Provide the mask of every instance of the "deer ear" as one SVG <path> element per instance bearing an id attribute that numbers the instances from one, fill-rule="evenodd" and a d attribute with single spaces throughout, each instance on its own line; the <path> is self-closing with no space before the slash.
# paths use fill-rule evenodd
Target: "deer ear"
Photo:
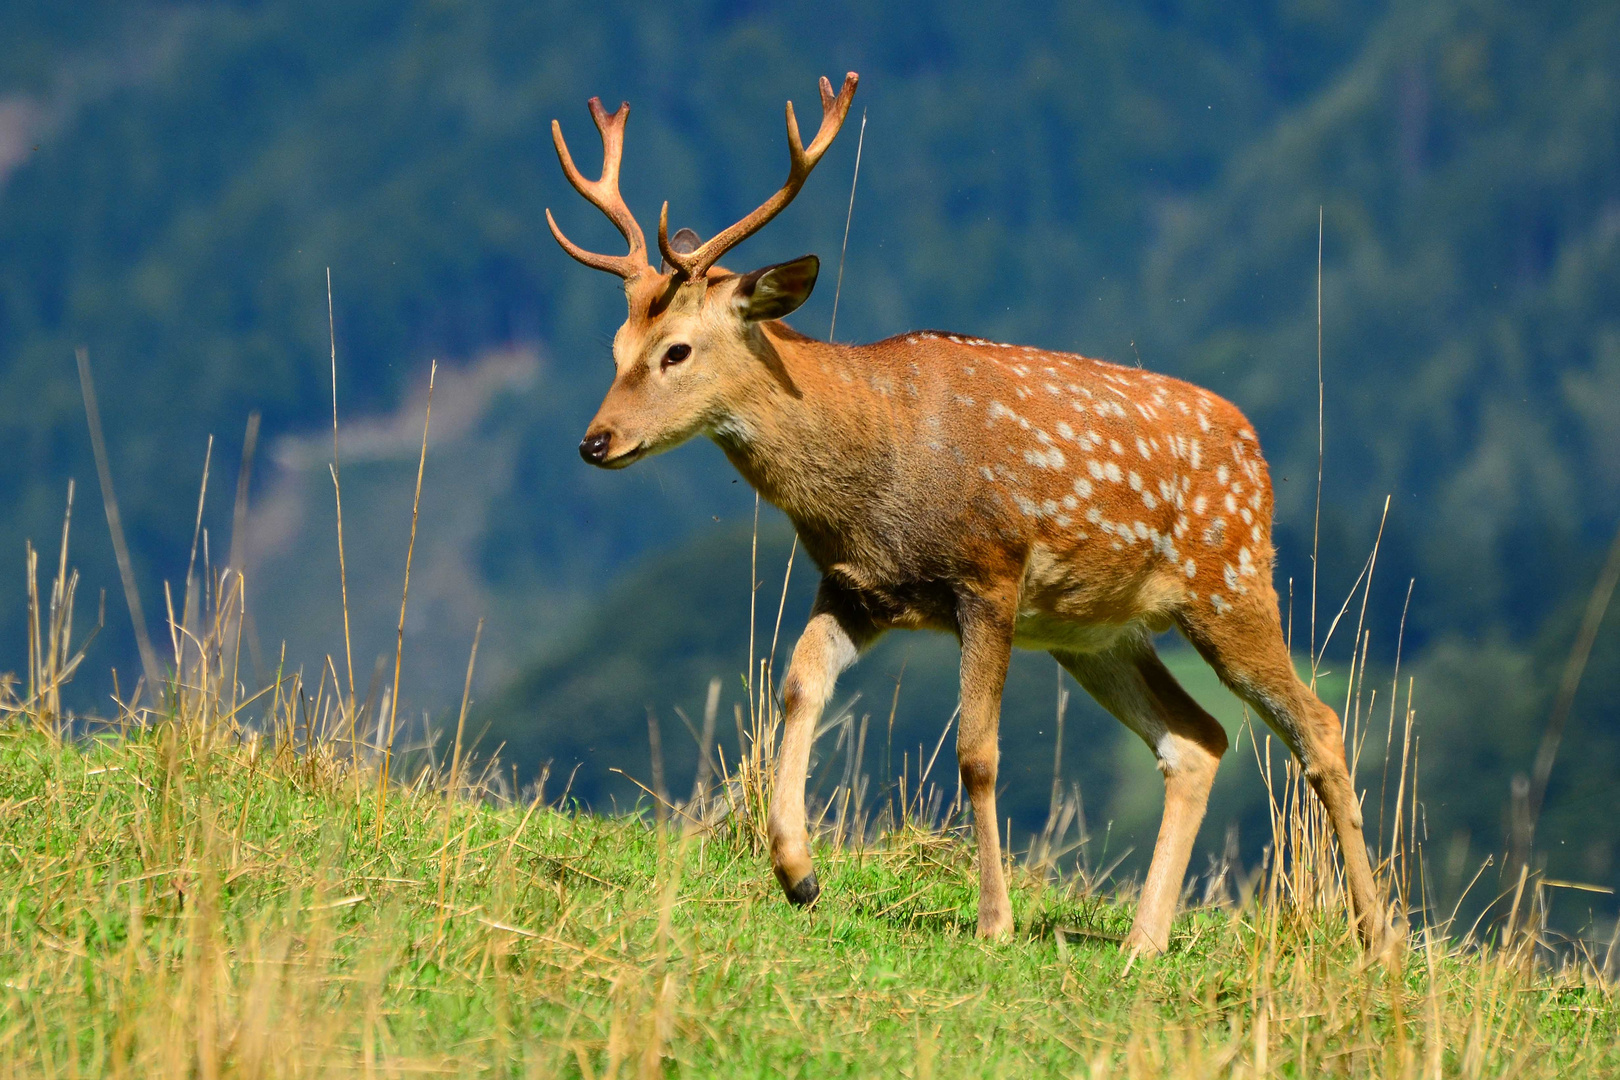
<path id="1" fill-rule="evenodd" d="M 683 255 L 692 254 L 701 244 L 701 237 L 691 228 L 682 227 L 670 239 L 670 246 L 677 253 Z M 666 259 L 661 259 L 660 266 L 660 273 L 667 274 L 671 272 L 672 268 Z"/>
<path id="2" fill-rule="evenodd" d="M 812 253 L 791 261 L 759 269 L 740 277 L 733 296 L 733 304 L 740 317 L 747 321 L 763 321 L 783 318 L 801 306 L 809 297 L 815 285 L 819 271 L 819 258 Z"/>

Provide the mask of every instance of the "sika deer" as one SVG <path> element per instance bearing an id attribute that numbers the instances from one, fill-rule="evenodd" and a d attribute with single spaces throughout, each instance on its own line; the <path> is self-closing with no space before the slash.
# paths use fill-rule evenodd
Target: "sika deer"
<path id="1" fill-rule="evenodd" d="M 780 322 L 810 296 L 820 266 L 815 255 L 737 275 L 714 264 L 791 202 L 841 127 L 858 81 L 851 72 L 838 95 L 821 79 L 822 123 L 809 147 L 802 146 L 791 102 L 786 109 L 791 171 L 784 186 L 757 210 L 703 244 L 687 230 L 668 236 L 668 203 L 659 216 L 659 246 L 669 270 L 652 267 L 642 231 L 617 190 L 628 104 L 609 116 L 596 98 L 588 104 L 605 146 L 602 179 L 589 182 L 577 171 L 555 121 L 551 130 L 562 167 L 572 185 L 611 219 L 630 245 L 624 257 L 590 253 L 569 242 L 546 212 L 554 237 L 574 259 L 624 278 L 630 313 L 612 342 L 616 376 L 579 449 L 587 463 L 617 469 L 701 434 L 714 440 L 756 491 L 787 514 L 824 577 L 782 687 L 785 724 L 769 826 L 772 868 L 791 902 L 808 905 L 820 893 L 808 846 L 804 796 L 813 731 L 839 674 L 890 628 L 925 628 L 955 633 L 961 642 L 959 768 L 973 808 L 980 882 L 978 933 L 1000 938 L 1013 928 L 996 827 L 997 730 L 1004 678 L 1013 646 L 1047 650 L 1104 706 L 1149 745 L 1165 778 L 1165 812 L 1127 948 L 1153 954 L 1167 948 L 1174 909 L 1226 737 L 1220 726 L 1181 688 L 1156 655 L 1151 635 L 1175 626 L 1300 759 L 1339 836 L 1353 920 L 1368 944 L 1393 942 L 1372 875 L 1337 715 L 1298 679 L 1283 637 L 1271 574 L 1272 489 L 1253 429 L 1236 407 L 1206 391 L 1166 376 L 1052 351 L 939 332 L 912 333 L 857 347 L 813 340 Z"/>

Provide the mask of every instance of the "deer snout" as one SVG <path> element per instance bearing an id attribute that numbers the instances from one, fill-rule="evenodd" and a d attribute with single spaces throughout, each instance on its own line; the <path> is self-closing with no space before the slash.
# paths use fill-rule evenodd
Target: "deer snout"
<path id="1" fill-rule="evenodd" d="M 606 460 L 612 439 L 611 432 L 604 430 L 588 432 L 579 445 L 579 451 L 583 460 L 594 465 L 602 465 Z"/>
<path id="2" fill-rule="evenodd" d="M 628 440 L 608 426 L 598 429 L 593 426 L 579 444 L 579 451 L 583 460 L 590 464 L 609 469 L 622 469 L 642 457 L 644 447 L 642 443 Z"/>

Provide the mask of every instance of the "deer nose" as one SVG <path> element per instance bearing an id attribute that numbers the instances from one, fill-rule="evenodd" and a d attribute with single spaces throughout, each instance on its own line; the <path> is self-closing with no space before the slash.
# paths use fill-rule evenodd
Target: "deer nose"
<path id="1" fill-rule="evenodd" d="M 588 433 L 579 445 L 579 451 L 582 458 L 588 463 L 598 465 L 602 464 L 607 455 L 611 438 L 611 434 L 605 430 L 593 433 Z"/>

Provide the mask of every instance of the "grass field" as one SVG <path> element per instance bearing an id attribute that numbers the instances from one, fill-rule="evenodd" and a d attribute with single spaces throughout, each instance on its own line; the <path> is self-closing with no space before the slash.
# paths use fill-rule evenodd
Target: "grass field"
<path id="1" fill-rule="evenodd" d="M 1129 902 L 1078 882 L 1017 875 L 1018 934 L 1008 945 L 975 941 L 970 850 L 957 835 L 904 828 L 866 844 L 819 851 L 825 898 L 808 915 L 783 903 L 739 811 L 712 829 L 449 797 L 429 782 L 394 786 L 378 806 L 373 777 L 349 768 L 340 746 L 206 733 L 200 725 L 165 723 L 84 744 L 65 743 L 18 716 L 0 734 L 0 1071 L 9 1076 L 583 1075 L 804 1076 L 1577 1076 L 1620 1072 L 1614 993 L 1589 966 L 1534 967 L 1531 952 L 1418 940 L 1399 975 L 1362 962 L 1339 915 L 1261 887 L 1247 906 L 1194 908 L 1178 920 L 1169 956 L 1129 966 L 1113 942 L 1129 925 Z"/>

